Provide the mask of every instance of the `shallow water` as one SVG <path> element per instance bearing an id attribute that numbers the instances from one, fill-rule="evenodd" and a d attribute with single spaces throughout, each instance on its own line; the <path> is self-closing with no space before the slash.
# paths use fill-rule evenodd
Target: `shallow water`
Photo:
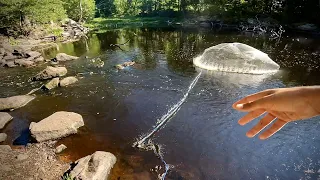
<path id="1" fill-rule="evenodd" d="M 164 170 L 163 164 L 152 151 L 142 151 L 132 147 L 133 143 L 152 129 L 160 118 L 175 104 L 180 100 L 199 71 L 192 64 L 193 58 L 202 53 L 205 48 L 224 42 L 241 42 L 254 47 L 268 54 L 282 69 L 275 75 L 255 75 L 218 72 L 207 72 L 202 74 L 198 82 L 191 91 L 186 101 L 172 119 L 152 137 L 153 142 L 160 146 L 165 160 L 172 168 L 165 179 L 320 179 L 320 118 L 288 124 L 278 133 L 266 141 L 261 141 L 256 138 L 248 139 L 244 133 L 258 121 L 255 121 L 244 127 L 237 125 L 238 119 L 245 114 L 231 110 L 232 103 L 245 95 L 269 88 L 320 84 L 320 39 L 290 35 L 279 41 L 271 41 L 263 37 L 257 37 L 247 34 L 226 33 L 201 30 L 196 31 L 167 28 L 141 28 L 139 29 L 121 29 L 99 34 L 91 34 L 87 42 L 83 40 L 78 42 L 60 45 L 60 51 L 73 55 L 81 56 L 80 60 L 64 63 L 68 69 L 68 75 L 77 75 L 82 78 L 77 84 L 66 88 L 59 88 L 49 92 L 37 92 L 37 98 L 26 106 L 11 113 L 15 118 L 4 130 L 9 136 L 5 143 L 24 144 L 28 141 L 28 127 L 31 121 L 38 121 L 57 111 L 73 111 L 82 115 L 86 126 L 81 128 L 79 133 L 60 140 L 58 143 L 64 143 L 68 148 L 60 157 L 66 161 L 75 160 L 98 150 L 109 151 L 115 154 L 119 160 L 113 170 L 111 179 L 156 179 Z M 1 70 L 0 97 L 24 94 L 41 85 L 41 82 L 28 82 L 28 79 L 47 65 L 30 69 L 18 68 Z M 113 66 L 131 60 L 137 61 L 137 65 L 118 72 Z M 91 59 L 99 57 L 106 63 L 100 68 L 95 66 Z M 110 44 L 123 43 L 130 40 L 122 49 L 110 46 Z M 54 56 L 57 52 L 53 50 L 46 52 L 47 58 Z M 161 170 L 155 172 L 157 166 L 162 166 Z"/>

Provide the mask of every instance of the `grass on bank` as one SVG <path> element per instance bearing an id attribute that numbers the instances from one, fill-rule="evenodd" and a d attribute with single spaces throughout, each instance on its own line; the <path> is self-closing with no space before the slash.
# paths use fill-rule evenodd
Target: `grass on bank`
<path id="1" fill-rule="evenodd" d="M 84 25 L 92 29 L 106 29 L 112 27 L 121 27 L 129 25 L 132 26 L 150 26 L 155 25 L 168 24 L 168 20 L 170 22 L 175 22 L 179 19 L 175 19 L 166 17 L 113 17 L 109 18 L 96 18 L 89 22 Z"/>

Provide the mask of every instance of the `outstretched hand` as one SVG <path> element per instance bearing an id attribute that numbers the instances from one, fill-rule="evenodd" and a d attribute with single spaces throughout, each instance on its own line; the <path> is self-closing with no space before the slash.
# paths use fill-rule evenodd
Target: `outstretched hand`
<path id="1" fill-rule="evenodd" d="M 279 89 L 271 89 L 259 92 L 255 94 L 250 95 L 240 100 L 233 104 L 233 108 L 239 111 L 248 112 L 245 116 L 241 118 L 238 122 L 240 125 L 244 125 L 264 114 L 266 115 L 250 130 L 245 134 L 249 137 L 252 138 L 274 121 L 270 128 L 266 130 L 260 134 L 259 138 L 263 140 L 270 137 L 282 128 L 288 123 L 292 121 L 307 119 L 320 114 L 320 86 L 311 86 L 309 87 L 281 88 Z"/>

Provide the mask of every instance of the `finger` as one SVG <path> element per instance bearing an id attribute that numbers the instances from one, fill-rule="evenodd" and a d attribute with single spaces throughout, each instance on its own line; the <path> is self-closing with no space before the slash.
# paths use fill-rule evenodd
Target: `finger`
<path id="1" fill-rule="evenodd" d="M 260 135 L 259 138 L 262 140 L 264 140 L 272 136 L 273 135 L 285 126 L 288 122 L 284 121 L 280 119 L 276 121 L 274 122 L 276 123 L 272 124 L 272 126 Z"/>
<path id="2" fill-rule="evenodd" d="M 247 96 L 244 98 L 236 102 L 231 106 L 236 109 L 238 109 L 235 107 L 239 104 L 244 104 L 257 100 L 269 95 L 274 93 L 274 90 L 273 89 L 269 89 L 269 90 L 262 91 L 251 95 Z"/>
<path id="3" fill-rule="evenodd" d="M 257 125 L 256 125 L 250 130 L 246 133 L 247 137 L 251 138 L 255 136 L 257 134 L 267 126 L 275 119 L 276 119 L 276 117 L 270 114 L 267 114 L 266 116 L 261 119 Z"/>
<path id="4" fill-rule="evenodd" d="M 265 110 L 264 109 L 260 109 L 258 110 L 257 110 L 250 112 L 240 119 L 238 122 L 240 125 L 244 125 L 256 118 L 260 116 L 264 113 L 265 113 Z"/>
<path id="5" fill-rule="evenodd" d="M 270 96 L 266 96 L 262 98 L 248 103 L 242 104 L 237 104 L 236 106 L 236 110 L 244 112 L 248 112 L 260 109 L 268 109 L 268 108 L 272 103 L 272 101 L 271 96 L 273 95 L 268 95 Z"/>

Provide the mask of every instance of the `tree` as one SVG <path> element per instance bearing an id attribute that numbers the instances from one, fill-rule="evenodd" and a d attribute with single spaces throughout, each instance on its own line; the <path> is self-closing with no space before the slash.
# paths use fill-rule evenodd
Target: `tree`
<path id="1" fill-rule="evenodd" d="M 0 28 L 5 29 L 14 29 L 18 31 L 23 31 L 26 25 L 38 24 L 42 24 L 47 23 L 51 21 L 56 21 L 61 20 L 66 17 L 65 11 L 62 5 L 61 0 L 40 0 L 42 1 L 36 0 L 0 0 L 0 5 L 1 9 L 0 14 Z"/>
<path id="2" fill-rule="evenodd" d="M 87 20 L 89 20 L 93 18 L 95 14 L 95 1 L 93 0 L 64 0 L 64 7 L 67 13 L 68 17 L 76 21 L 83 22 Z"/>

